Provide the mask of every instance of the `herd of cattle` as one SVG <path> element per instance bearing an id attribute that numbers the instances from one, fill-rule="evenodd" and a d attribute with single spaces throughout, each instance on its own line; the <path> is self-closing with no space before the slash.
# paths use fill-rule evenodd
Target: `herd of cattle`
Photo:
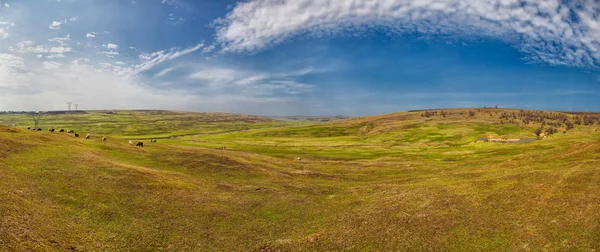
<path id="1" fill-rule="evenodd" d="M 74 130 L 70 129 L 65 131 L 64 129 L 60 129 L 59 132 L 62 133 L 66 132 L 67 133 L 73 133 L 75 137 L 79 137 L 80 136 L 79 134 L 74 132 Z M 136 146 L 143 147 L 144 145 L 144 143 L 140 141 L 138 142 L 137 142 Z M 55 132 L 55 128 L 51 128 L 47 130 L 50 132 Z M 106 136 L 102 136 L 102 141 L 107 141 L 107 137 Z M 86 134 L 85 138 L 88 139 L 90 139 L 91 135 L 90 134 Z M 33 130 L 35 131 L 42 131 L 42 129 L 40 128 L 35 129 L 35 127 Z M 151 142 L 156 143 L 157 141 L 158 140 L 152 139 Z M 128 144 L 133 145 L 133 141 L 130 140 Z M 31 128 L 31 127 L 26 128 L 29 130 L 32 130 Z"/>

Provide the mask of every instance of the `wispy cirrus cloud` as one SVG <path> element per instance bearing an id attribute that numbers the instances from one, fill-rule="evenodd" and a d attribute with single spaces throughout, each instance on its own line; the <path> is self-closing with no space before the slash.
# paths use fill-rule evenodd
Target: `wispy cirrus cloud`
<path id="1" fill-rule="evenodd" d="M 182 56 L 196 51 L 203 47 L 205 43 L 200 43 L 195 46 L 191 47 L 185 49 L 173 48 L 167 51 L 163 50 L 151 53 L 144 53 L 139 55 L 139 57 L 143 63 L 137 64 L 131 74 L 135 74 L 143 72 L 149 70 L 158 65 L 164 62 L 176 59 Z"/>
<path id="2" fill-rule="evenodd" d="M 527 60 L 555 65 L 564 65 L 584 67 L 596 67 L 600 60 L 600 18 L 597 11 L 597 2 L 590 0 L 567 2 L 555 0 L 423 0 L 418 1 L 404 0 L 371 1 L 363 0 L 329 1 L 305 0 L 288 1 L 274 0 L 253 0 L 238 3 L 232 11 L 224 17 L 215 21 L 217 41 L 225 52 L 252 52 L 270 47 L 299 35 L 324 36 L 363 32 L 375 28 L 385 28 L 391 34 L 416 33 L 464 38 L 494 38 L 511 44 L 528 55 Z"/>
<path id="3" fill-rule="evenodd" d="M 310 69 L 296 70 L 281 72 L 273 72 L 255 71 L 226 67 L 202 67 L 197 71 L 193 72 L 188 75 L 188 79 L 199 82 L 207 86 L 213 90 L 229 90 L 232 92 L 248 94 L 254 96 L 270 96 L 277 95 L 280 97 L 309 93 L 318 89 L 317 86 L 299 81 L 299 78 L 313 71 Z"/>

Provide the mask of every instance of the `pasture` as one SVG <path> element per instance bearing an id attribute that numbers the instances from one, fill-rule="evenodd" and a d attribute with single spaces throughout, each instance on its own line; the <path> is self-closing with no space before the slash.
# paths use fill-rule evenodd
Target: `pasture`
<path id="1" fill-rule="evenodd" d="M 576 114 L 552 113 L 542 122 L 535 121 L 535 112 L 500 109 L 453 109 L 431 115 L 421 111 L 321 122 L 306 120 L 285 120 L 233 114 L 159 111 L 118 111 L 113 115 L 100 110 L 76 115 L 46 115 L 40 121 L 42 132 L 30 130 L 31 120 L 25 115 L 0 115 L 0 124 L 17 126 L 0 129 L 0 250 L 15 251 L 105 251 L 122 250 L 145 251 L 316 251 L 377 251 L 400 250 L 471 251 L 560 250 L 597 251 L 600 247 L 600 123 L 577 124 L 571 129 L 547 135 L 528 143 L 499 143 L 476 141 L 480 138 L 527 139 L 536 138 L 535 129 L 577 120 Z M 67 133 L 48 132 L 46 128 L 73 129 L 84 136 L 91 133 L 90 140 Z M 144 147 L 129 145 L 128 140 L 144 141 Z"/>

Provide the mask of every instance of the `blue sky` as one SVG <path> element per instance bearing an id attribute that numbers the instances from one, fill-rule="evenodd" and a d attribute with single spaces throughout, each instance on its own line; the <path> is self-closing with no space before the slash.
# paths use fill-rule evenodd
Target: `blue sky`
<path id="1" fill-rule="evenodd" d="M 80 109 L 166 109 L 231 112 L 264 115 L 371 115 L 411 109 L 498 106 L 502 107 L 561 110 L 600 111 L 600 97 L 598 65 L 600 58 L 600 11 L 594 1 L 490 0 L 378 0 L 319 1 L 315 0 L 252 0 L 241 2 L 224 0 L 0 0 L 0 110 L 48 110 L 65 109 L 67 100 L 79 104 Z"/>

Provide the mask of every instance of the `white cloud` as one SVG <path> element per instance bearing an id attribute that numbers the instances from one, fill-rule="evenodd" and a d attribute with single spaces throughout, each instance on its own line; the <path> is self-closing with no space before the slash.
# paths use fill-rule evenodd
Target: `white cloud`
<path id="1" fill-rule="evenodd" d="M 72 17 L 68 20 L 72 22 L 73 22 L 77 20 L 78 20 L 79 16 L 75 16 L 73 17 Z"/>
<path id="2" fill-rule="evenodd" d="M 57 69 L 63 65 L 63 64 L 56 62 L 51 61 L 47 61 L 42 63 L 44 68 L 47 69 Z"/>
<path id="3" fill-rule="evenodd" d="M 23 58 L 10 54 L 0 53 L 0 88 L 16 88 L 24 84 L 23 81 L 26 77 L 26 74 L 23 74 L 28 70 L 25 66 Z"/>
<path id="4" fill-rule="evenodd" d="M 102 46 L 108 49 L 114 50 L 112 49 L 118 49 L 119 47 L 118 45 L 110 43 L 106 44 L 103 44 Z"/>
<path id="5" fill-rule="evenodd" d="M 5 39 L 9 37 L 9 35 L 8 30 L 12 27 L 14 26 L 14 22 L 12 22 L 0 21 L 0 39 Z M 5 27 L 2 27 L 3 26 Z"/>
<path id="6" fill-rule="evenodd" d="M 217 28 L 217 41 L 225 52 L 251 52 L 270 47 L 296 36 L 307 34 L 315 36 L 337 35 L 367 31 L 376 28 L 385 28 L 391 34 L 416 33 L 443 36 L 447 39 L 469 39 L 485 37 L 497 39 L 507 42 L 529 55 L 529 60 L 557 65 L 594 66 L 600 61 L 600 17 L 597 13 L 594 1 L 583 1 L 575 3 L 561 2 L 554 0 L 427 0 L 390 0 L 382 1 L 360 0 L 328 1 L 304 0 L 287 1 L 275 0 L 253 0 L 246 2 L 238 3 L 226 17 L 215 21 Z"/>
<path id="7" fill-rule="evenodd" d="M 111 58 L 116 56 L 120 54 L 119 53 L 115 51 L 104 51 L 99 53 L 103 54 L 108 57 L 112 57 Z"/>
<path id="8" fill-rule="evenodd" d="M 176 48 L 171 48 L 167 53 L 163 50 L 159 51 L 149 54 L 145 53 L 138 56 L 143 62 L 137 65 L 136 65 L 134 70 L 132 74 L 140 73 L 149 70 L 158 65 L 166 61 L 173 60 L 184 55 L 191 53 L 200 49 L 205 44 L 201 43 L 197 45 L 183 50 L 179 50 Z"/>
<path id="9" fill-rule="evenodd" d="M 0 28 L 0 39 L 7 39 L 5 38 L 9 37 L 9 35 L 7 31 L 6 32 L 5 28 Z"/>
<path id="10" fill-rule="evenodd" d="M 53 21 L 49 26 L 49 28 L 55 30 L 59 30 L 61 25 L 65 24 L 67 21 L 65 18 L 64 20 L 58 21 Z"/>
<path id="11" fill-rule="evenodd" d="M 49 42 L 54 42 L 58 43 L 63 46 L 67 44 L 68 41 L 70 41 L 70 34 L 68 34 L 64 37 L 57 37 L 48 39 Z"/>
<path id="12" fill-rule="evenodd" d="M 52 54 L 45 57 L 48 59 L 63 58 L 65 58 L 65 55 L 61 53 L 56 53 L 58 54 Z"/>
<path id="13" fill-rule="evenodd" d="M 172 25 L 183 23 L 181 22 L 185 21 L 185 18 L 181 17 L 183 16 L 177 17 L 173 14 L 175 13 L 170 13 L 166 20 L 166 23 L 169 24 L 174 24 Z"/>
<path id="14" fill-rule="evenodd" d="M 208 69 L 203 69 L 199 71 L 193 73 L 188 76 L 189 80 L 190 79 L 205 81 L 210 84 L 215 85 L 223 85 L 228 84 L 238 79 L 243 78 L 240 76 L 242 73 L 233 69 L 225 68 L 210 68 Z"/>
<path id="15" fill-rule="evenodd" d="M 21 53 L 36 53 L 34 54 L 47 53 L 62 54 L 64 53 L 71 52 L 74 50 L 70 47 L 58 46 L 49 47 L 39 46 L 41 45 L 34 46 L 36 42 L 30 41 L 24 41 L 17 43 L 16 48 L 14 47 L 9 47 L 9 50 Z"/>
<path id="16" fill-rule="evenodd" d="M 26 68 L 22 58 L 8 54 L 0 54 L 0 110 L 49 110 L 64 109 L 64 100 L 71 100 L 78 103 L 81 108 L 114 109 L 125 108 L 148 108 L 179 109 L 192 106 L 199 106 L 198 97 L 179 91 L 159 90 L 145 85 L 136 77 L 124 78 L 110 71 L 99 70 L 92 66 L 84 63 L 79 59 L 65 64 L 54 62 L 43 62 L 41 68 L 31 71 Z"/>
<path id="17" fill-rule="evenodd" d="M 168 68 L 167 68 L 161 71 L 154 75 L 154 77 L 161 77 L 165 75 L 173 70 L 177 68 L 177 66 L 172 67 Z"/>
<path id="18" fill-rule="evenodd" d="M 86 38 L 89 38 L 87 39 L 91 38 L 95 38 L 96 37 L 96 33 L 94 32 L 90 32 L 86 34 Z"/>
<path id="19" fill-rule="evenodd" d="M 315 90 L 316 86 L 309 84 L 299 82 L 295 79 L 307 73 L 305 70 L 295 71 L 290 71 L 278 73 L 261 72 L 222 67 L 205 67 L 187 76 L 188 79 L 200 82 L 213 89 L 220 90 L 232 90 L 252 96 L 295 95 L 310 92 Z"/>

